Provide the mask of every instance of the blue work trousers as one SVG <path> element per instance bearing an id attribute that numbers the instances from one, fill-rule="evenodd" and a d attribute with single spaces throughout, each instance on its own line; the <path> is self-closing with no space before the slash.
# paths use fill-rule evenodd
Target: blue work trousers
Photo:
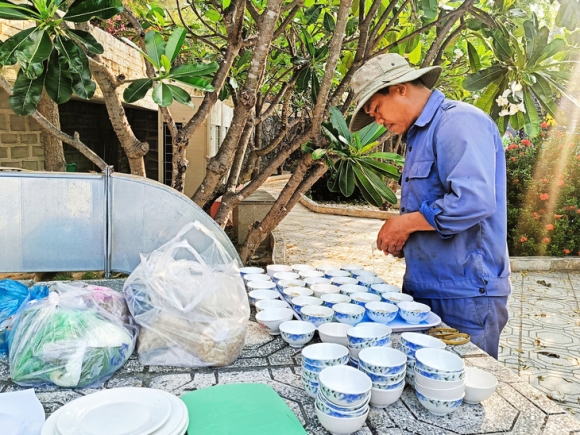
<path id="1" fill-rule="evenodd" d="M 415 298 L 415 301 L 429 305 L 434 313 L 441 317 L 443 322 L 459 331 L 469 334 L 471 338 L 471 342 L 482 349 L 494 358 L 498 358 L 499 339 L 502 331 L 508 320 L 507 296 L 481 296 L 472 298 L 450 299 L 429 299 Z"/>

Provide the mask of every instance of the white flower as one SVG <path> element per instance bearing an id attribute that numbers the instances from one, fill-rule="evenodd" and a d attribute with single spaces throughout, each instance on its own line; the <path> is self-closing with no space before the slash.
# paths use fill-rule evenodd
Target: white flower
<path id="1" fill-rule="evenodd" d="M 341 135 L 339 135 L 338 139 L 343 142 L 343 143 L 348 144 L 348 141 Z"/>
<path id="2" fill-rule="evenodd" d="M 519 83 L 514 81 L 510 84 L 511 90 L 514 94 L 518 92 L 522 91 L 522 85 Z"/>
<path id="3" fill-rule="evenodd" d="M 524 113 L 526 113 L 526 111 L 524 103 L 523 102 L 517 105 L 517 106 L 519 110 L 520 111 Z"/>
<path id="4" fill-rule="evenodd" d="M 511 90 L 509 88 L 507 89 L 503 92 L 502 97 L 506 98 L 511 94 Z"/>
<path id="5" fill-rule="evenodd" d="M 500 111 L 499 116 L 503 116 L 501 117 L 509 115 L 509 111 L 506 109 L 502 109 L 504 110 Z"/>
<path id="6" fill-rule="evenodd" d="M 461 49 L 456 49 L 454 50 L 455 58 L 456 60 L 462 57 L 464 54 Z"/>
<path id="7" fill-rule="evenodd" d="M 518 105 L 512 104 L 510 104 L 509 109 L 509 115 L 515 115 L 519 110 Z"/>
<path id="8" fill-rule="evenodd" d="M 507 98 L 502 95 L 503 96 L 499 96 L 496 100 L 496 103 L 500 106 L 505 106 L 509 104 L 509 102 Z"/>

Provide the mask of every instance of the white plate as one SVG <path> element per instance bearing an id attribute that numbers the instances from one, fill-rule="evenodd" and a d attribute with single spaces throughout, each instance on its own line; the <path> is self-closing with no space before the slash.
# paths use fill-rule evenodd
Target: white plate
<path id="1" fill-rule="evenodd" d="M 391 328 L 393 332 L 399 332 L 418 331 L 422 330 L 429 329 L 438 325 L 441 323 L 441 317 L 430 311 L 426 319 L 418 324 L 410 324 L 408 323 L 398 315 L 390 322 L 386 325 Z"/>
<path id="2" fill-rule="evenodd" d="M 149 435 L 164 424 L 168 420 L 171 413 L 171 405 L 167 397 L 158 390 L 145 388 L 128 388 L 103 390 L 75 400 L 65 406 L 57 421 L 57 430 L 60 435 Z"/>
<path id="3" fill-rule="evenodd" d="M 187 429 L 189 419 L 187 409 L 183 401 L 182 401 L 177 397 L 164 391 L 161 391 L 171 404 L 171 413 L 169 418 L 164 425 L 149 435 L 183 435 Z M 53 413 L 46 421 L 43 427 L 40 435 L 60 435 L 57 429 L 57 421 L 67 404 Z"/>
<path id="4" fill-rule="evenodd" d="M 4 413 L 0 412 L 0 426 L 2 435 L 21 435 L 22 431 L 22 426 L 20 421 L 15 417 L 9 414 Z"/>

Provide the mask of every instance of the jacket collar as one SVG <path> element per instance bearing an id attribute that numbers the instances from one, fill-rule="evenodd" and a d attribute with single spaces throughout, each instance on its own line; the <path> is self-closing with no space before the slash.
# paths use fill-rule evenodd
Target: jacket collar
<path id="1" fill-rule="evenodd" d="M 418 127 L 423 127 L 429 123 L 433 118 L 437 110 L 441 105 L 445 99 L 444 94 L 435 88 L 432 93 L 422 111 L 419 117 L 415 122 L 414 125 Z"/>

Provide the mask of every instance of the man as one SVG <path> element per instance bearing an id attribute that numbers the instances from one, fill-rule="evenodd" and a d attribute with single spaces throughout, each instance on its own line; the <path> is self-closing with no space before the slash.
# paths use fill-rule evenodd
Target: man
<path id="1" fill-rule="evenodd" d="M 377 237 L 377 247 L 385 253 L 406 258 L 406 264 L 403 291 L 413 296 L 416 301 L 426 303 L 448 325 L 470 334 L 472 342 L 497 359 L 500 334 L 508 319 L 506 304 L 510 289 L 507 241 L 506 173 L 504 152 L 498 129 L 492 119 L 480 110 L 468 104 L 446 99 L 440 91 L 432 90 L 442 70 L 437 66 L 414 70 L 401 55 L 386 53 L 367 62 L 354 74 L 351 85 L 358 103 L 350 125 L 353 132 L 374 121 L 395 133 L 404 135 L 407 146 L 406 159 L 401 179 L 401 196 L 400 215 L 386 221 Z"/>

